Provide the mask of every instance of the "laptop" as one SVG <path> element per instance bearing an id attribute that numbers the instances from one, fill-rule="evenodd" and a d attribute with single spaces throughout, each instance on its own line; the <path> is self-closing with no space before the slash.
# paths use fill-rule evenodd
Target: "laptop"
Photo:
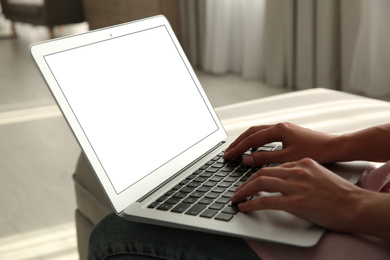
<path id="1" fill-rule="evenodd" d="M 312 246 L 317 244 L 325 229 L 282 211 L 266 210 L 242 214 L 229 200 L 236 188 L 258 169 L 240 165 L 240 160 L 225 162 L 222 158 L 223 152 L 235 137 L 228 137 L 166 18 L 161 15 L 154 17 L 35 44 L 29 48 L 37 65 L 117 214 L 128 220 L 252 239 L 265 240 L 299 246 Z M 346 171 L 343 177 L 356 181 L 359 176 L 355 176 L 355 171 Z M 266 151 L 280 148 L 279 144 L 269 144 L 259 149 Z M 265 193 L 261 196 L 279 195 Z"/>

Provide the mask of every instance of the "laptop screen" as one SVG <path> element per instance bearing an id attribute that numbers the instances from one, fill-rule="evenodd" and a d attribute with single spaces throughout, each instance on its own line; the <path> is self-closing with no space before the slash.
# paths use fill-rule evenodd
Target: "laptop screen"
<path id="1" fill-rule="evenodd" d="M 218 130 L 218 126 L 180 55 L 165 26 L 159 26 L 154 28 L 110 39 L 44 56 L 45 60 L 94 151 L 117 194 L 123 191 L 144 177 L 153 172 L 197 143 Z"/>

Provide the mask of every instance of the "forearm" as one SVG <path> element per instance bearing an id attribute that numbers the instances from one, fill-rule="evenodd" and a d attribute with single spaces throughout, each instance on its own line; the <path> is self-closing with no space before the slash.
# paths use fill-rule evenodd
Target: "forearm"
<path id="1" fill-rule="evenodd" d="M 375 236 L 380 237 L 384 239 L 390 240 L 390 199 L 390 194 L 386 193 L 382 193 L 372 192 L 368 191 L 364 198 L 360 202 L 357 208 L 356 215 L 354 220 L 352 220 L 354 224 L 353 232 L 356 232 Z"/>
<path id="2" fill-rule="evenodd" d="M 335 161 L 342 161 L 363 160 L 381 162 L 385 162 L 390 160 L 390 124 L 386 124 L 369 128 L 363 130 L 348 134 L 341 135 L 335 138 L 334 142 L 335 148 Z"/>

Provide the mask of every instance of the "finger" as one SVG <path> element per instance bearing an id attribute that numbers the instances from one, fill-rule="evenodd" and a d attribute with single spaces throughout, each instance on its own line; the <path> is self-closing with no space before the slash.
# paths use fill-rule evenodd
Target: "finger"
<path id="1" fill-rule="evenodd" d="M 251 176 L 242 184 L 235 190 L 235 193 L 239 192 L 243 188 L 254 180 L 262 176 L 274 177 L 275 178 L 286 179 L 288 178 L 290 173 L 285 170 L 281 169 L 280 166 L 274 166 L 276 167 L 263 168 L 258 171 Z"/>
<path id="2" fill-rule="evenodd" d="M 248 183 L 244 187 L 234 194 L 234 195 L 231 199 L 233 203 L 238 203 L 245 200 L 246 198 L 257 195 L 258 193 L 263 191 L 268 192 L 279 192 L 283 194 L 287 192 L 288 188 L 288 186 L 284 180 L 278 178 L 266 176 L 260 176 L 260 177 Z"/>
<path id="3" fill-rule="evenodd" d="M 251 135 L 260 130 L 270 127 L 270 125 L 262 125 L 260 126 L 253 126 L 248 129 L 244 132 L 231 144 L 229 146 L 226 150 L 226 152 L 227 152 L 238 144 L 246 138 Z"/>
<path id="4" fill-rule="evenodd" d="M 291 162 L 285 162 L 279 165 L 278 167 L 287 168 L 292 168 L 296 167 L 299 163 L 298 161 L 293 161 Z"/>
<path id="5" fill-rule="evenodd" d="M 289 198 L 284 196 L 264 196 L 266 197 L 262 197 L 246 201 L 239 204 L 238 205 L 239 210 L 242 212 L 246 212 L 258 210 L 263 210 L 267 209 L 276 210 L 281 210 L 288 211 L 288 210 L 291 205 Z"/>
<path id="6" fill-rule="evenodd" d="M 275 151 L 261 151 L 253 153 L 250 154 L 243 157 L 243 163 L 246 165 L 252 166 L 261 165 L 266 165 L 272 163 L 282 163 L 288 160 L 288 152 L 284 150 L 277 150 Z"/>
<path id="7" fill-rule="evenodd" d="M 262 131 L 271 127 L 271 125 L 261 125 L 263 126 L 258 126 L 252 127 L 250 128 L 238 137 L 225 151 L 224 158 L 230 160 L 228 159 L 233 159 L 241 155 L 249 149 L 252 148 L 258 147 L 258 144 L 255 143 L 257 138 L 256 134 L 260 131 Z"/>
<path id="8" fill-rule="evenodd" d="M 298 159 L 300 159 L 300 155 L 297 156 L 296 152 L 292 152 L 292 150 L 288 147 L 280 150 L 270 151 L 260 151 L 246 155 L 243 158 L 243 163 L 250 166 L 263 165 L 265 165 L 273 163 L 283 163 L 294 161 Z"/>

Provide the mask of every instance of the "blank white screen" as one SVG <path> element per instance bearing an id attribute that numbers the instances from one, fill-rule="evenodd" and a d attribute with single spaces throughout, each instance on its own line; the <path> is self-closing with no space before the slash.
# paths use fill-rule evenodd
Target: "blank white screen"
<path id="1" fill-rule="evenodd" d="M 46 56 L 45 59 L 111 182 L 115 190 L 119 193 L 217 130 L 218 126 L 214 120 L 165 27 L 161 26 L 149 30 L 143 31 Z"/>

